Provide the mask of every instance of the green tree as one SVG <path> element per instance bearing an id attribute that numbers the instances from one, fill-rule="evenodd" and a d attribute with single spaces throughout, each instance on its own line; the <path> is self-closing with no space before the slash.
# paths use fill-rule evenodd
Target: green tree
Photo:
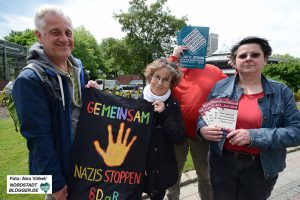
<path id="1" fill-rule="evenodd" d="M 280 62 L 277 64 L 268 64 L 264 69 L 263 73 L 267 76 L 275 80 L 276 80 L 280 81 L 284 83 L 289 87 L 290 87 L 292 91 L 296 93 L 299 90 L 300 86 L 300 61 L 289 61 L 285 62 Z"/>
<path id="2" fill-rule="evenodd" d="M 94 36 L 87 30 L 82 26 L 80 26 L 74 30 L 74 33 L 75 47 L 73 51 L 73 55 L 81 60 L 86 70 L 88 70 L 91 79 L 97 79 L 99 75 L 99 70 L 101 70 L 101 66 L 103 66 L 103 62 L 101 58 L 99 45 L 98 44 Z"/>
<path id="3" fill-rule="evenodd" d="M 107 76 L 108 77 L 116 77 L 118 74 L 118 72 L 123 72 L 127 71 L 123 68 L 130 63 L 125 62 L 128 60 L 128 50 L 124 42 L 124 40 L 120 40 L 112 38 L 106 38 L 104 39 L 103 39 L 100 45 L 101 52 L 102 54 L 102 58 L 104 61 L 104 72 Z"/>
<path id="4" fill-rule="evenodd" d="M 118 14 L 114 14 L 114 18 L 118 20 L 122 27 L 122 31 L 127 32 L 127 38 L 126 36 L 127 43 L 130 47 L 131 55 L 137 58 L 136 63 L 140 65 L 133 68 L 141 73 L 147 64 L 153 61 L 153 56 L 155 53 L 156 57 L 166 56 L 166 54 L 170 53 L 175 43 L 175 38 L 176 32 L 186 25 L 187 18 L 185 17 L 178 19 L 174 16 L 173 16 L 168 8 L 164 8 L 164 4 L 168 1 L 166 0 L 158 0 L 154 3 L 150 4 L 149 6 L 146 4 L 147 0 L 132 0 L 128 3 L 131 5 L 127 13 L 122 11 Z"/>
<path id="5" fill-rule="evenodd" d="M 4 38 L 6 41 L 15 43 L 20 45 L 29 47 L 36 42 L 37 42 L 37 37 L 36 39 L 34 30 L 31 29 L 27 29 L 23 31 L 14 31 L 12 30 L 9 34 L 9 35 L 4 37 Z"/>
<path id="6" fill-rule="evenodd" d="M 295 61 L 295 62 L 299 61 L 300 63 L 300 58 L 294 57 L 288 54 L 280 55 L 282 54 L 273 54 L 272 57 L 275 58 L 285 61 Z"/>
<path id="7" fill-rule="evenodd" d="M 116 77 L 120 72 L 126 74 L 140 74 L 140 71 L 137 71 L 136 67 L 138 64 L 139 60 L 134 54 L 133 56 L 131 45 L 128 44 L 128 39 L 127 41 L 126 37 L 122 39 L 107 38 L 103 39 L 100 45 L 101 52 L 102 54 L 102 58 L 104 61 L 104 67 L 105 65 L 104 73 L 109 77 Z"/>

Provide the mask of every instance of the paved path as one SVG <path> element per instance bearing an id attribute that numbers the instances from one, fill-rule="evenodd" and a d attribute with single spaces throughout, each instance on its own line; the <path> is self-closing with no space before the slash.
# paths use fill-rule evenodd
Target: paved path
<path id="1" fill-rule="evenodd" d="M 287 166 L 284 171 L 279 174 L 279 177 L 270 197 L 268 200 L 300 200 L 300 147 L 292 148 L 288 149 L 289 152 L 287 156 L 286 162 Z M 180 196 L 180 200 L 201 200 L 198 194 L 198 190 L 195 171 L 190 171 L 190 172 L 183 174 L 181 192 Z"/>
<path id="2" fill-rule="evenodd" d="M 300 152 L 299 148 L 292 148 L 288 154 L 286 160 L 287 166 L 284 171 L 280 173 L 277 182 L 274 187 L 274 189 L 269 199 L 270 200 L 300 200 Z M 198 194 L 197 190 L 197 181 L 181 187 L 181 191 L 180 200 L 201 200 Z M 194 172 L 189 172 L 186 176 L 193 178 L 195 176 Z"/>
<path id="3" fill-rule="evenodd" d="M 299 150 L 294 152 L 288 153 L 286 161 L 287 165 L 287 166 L 285 170 L 279 174 L 279 177 L 272 193 L 269 199 L 270 200 L 300 200 L 300 152 Z"/>

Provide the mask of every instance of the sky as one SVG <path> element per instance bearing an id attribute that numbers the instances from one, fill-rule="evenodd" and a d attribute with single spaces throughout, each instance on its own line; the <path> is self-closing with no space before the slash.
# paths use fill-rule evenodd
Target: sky
<path id="1" fill-rule="evenodd" d="M 171 14 L 179 18 L 186 16 L 188 19 L 187 24 L 193 26 L 201 26 L 210 27 L 210 33 L 215 33 L 219 35 L 219 48 L 225 43 L 229 48 L 235 43 L 247 36 L 258 36 L 268 39 L 273 49 L 273 53 L 280 54 L 288 54 L 295 57 L 300 57 L 300 5 L 299 0 L 205 0 L 168 0 L 166 7 L 170 8 Z M 83 26 L 94 35 L 99 44 L 103 38 L 112 37 L 119 39 L 125 36 L 118 21 L 113 18 L 113 14 L 122 11 L 127 12 L 129 5 L 129 0 L 30 0 L 0 0 L 0 39 L 8 35 L 11 30 L 18 31 L 22 31 L 28 28 L 34 29 L 33 20 L 34 14 L 37 8 L 44 4 L 49 4 L 61 7 L 72 20 L 74 27 Z M 154 0 L 146 0 L 148 4 L 156 1 Z"/>

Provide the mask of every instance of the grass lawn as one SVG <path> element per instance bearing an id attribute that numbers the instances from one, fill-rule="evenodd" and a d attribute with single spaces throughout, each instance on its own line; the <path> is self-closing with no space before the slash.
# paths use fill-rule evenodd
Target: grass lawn
<path id="1" fill-rule="evenodd" d="M 10 118 L 5 119 L 0 119 L 0 179 L 0 200 L 43 200 L 45 197 L 45 195 L 31 194 L 33 195 L 25 194 L 6 194 L 6 175 L 28 175 L 28 151 L 26 145 L 26 141 L 21 135 L 21 134 L 16 132 L 14 128 L 14 124 Z M 188 171 L 194 169 L 191 158 L 189 154 L 187 161 L 185 165 L 184 171 Z"/>
<path id="2" fill-rule="evenodd" d="M 184 168 L 184 170 L 182 171 L 186 172 L 192 170 L 194 170 L 194 166 L 193 163 L 190 153 L 190 151 L 187 158 Z"/>
<path id="3" fill-rule="evenodd" d="M 45 195 L 39 195 L 35 194 L 33 195 L 25 194 L 27 195 L 21 194 L 6 194 L 6 175 L 28 175 L 28 152 L 26 147 L 26 143 L 25 139 L 21 135 L 21 134 L 16 132 L 14 128 L 14 124 L 10 118 L 5 119 L 0 119 L 0 153 L 1 151 L 0 158 L 0 200 L 41 200 L 45 198 Z"/>

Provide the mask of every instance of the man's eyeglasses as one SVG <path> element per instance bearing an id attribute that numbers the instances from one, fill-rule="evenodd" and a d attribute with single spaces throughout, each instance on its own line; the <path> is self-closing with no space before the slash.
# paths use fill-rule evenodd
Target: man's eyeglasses
<path id="1" fill-rule="evenodd" d="M 260 57 L 261 53 L 251 53 L 249 54 L 244 54 L 238 55 L 238 58 L 241 59 L 245 59 L 249 56 L 252 58 L 256 58 Z"/>
<path id="2" fill-rule="evenodd" d="M 158 75 L 156 74 L 152 76 L 152 77 L 155 82 L 159 82 L 161 79 L 162 83 L 162 84 L 166 85 L 170 83 L 171 81 L 171 80 L 166 78 L 162 78 Z"/>

